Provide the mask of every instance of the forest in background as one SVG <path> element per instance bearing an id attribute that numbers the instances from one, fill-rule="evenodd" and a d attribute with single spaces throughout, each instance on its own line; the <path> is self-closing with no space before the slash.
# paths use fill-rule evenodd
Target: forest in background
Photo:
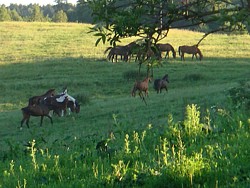
<path id="1" fill-rule="evenodd" d="M 9 6 L 1 5 L 0 6 L 0 21 L 16 21 L 39 22 L 75 22 L 88 23 L 92 23 L 92 21 L 91 12 L 89 7 L 84 0 L 79 0 L 76 5 L 67 2 L 67 0 L 55 0 L 56 5 L 52 5 L 48 4 L 44 6 L 40 6 L 39 4 L 31 4 L 27 5 L 17 4 L 10 4 Z"/>
<path id="2" fill-rule="evenodd" d="M 17 4 L 11 4 L 7 6 L 3 4 L 0 4 L 0 21 L 15 21 L 36 22 L 67 22 L 86 23 L 94 24 L 94 21 L 91 9 L 89 3 L 90 1 L 82 0 L 78 0 L 76 4 L 68 3 L 68 0 L 54 0 L 55 4 L 53 5 L 49 4 L 41 6 L 38 4 L 31 4 L 27 5 Z M 210 22 L 206 27 L 202 25 L 185 27 L 187 29 L 197 31 L 206 32 L 216 26 Z M 243 3 L 239 0 L 231 0 L 232 3 L 240 4 Z M 174 0 L 178 3 L 183 3 L 183 0 Z M 176 24 L 182 25 L 182 22 Z M 192 0 L 187 1 L 190 3 Z M 126 2 L 127 0 L 123 1 Z"/>

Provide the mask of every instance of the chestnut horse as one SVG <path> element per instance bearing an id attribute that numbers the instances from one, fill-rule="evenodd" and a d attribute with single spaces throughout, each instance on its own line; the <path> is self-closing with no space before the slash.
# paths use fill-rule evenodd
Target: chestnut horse
<path id="1" fill-rule="evenodd" d="M 147 104 L 143 95 L 143 91 L 145 94 L 145 96 L 148 96 L 148 83 L 151 82 L 151 78 L 150 77 L 146 77 L 143 81 L 136 81 L 134 85 L 132 90 L 131 94 L 134 98 L 136 95 L 136 91 L 138 90 L 139 92 L 139 94 L 140 98 L 145 102 L 146 106 Z"/>
<path id="2" fill-rule="evenodd" d="M 168 43 L 165 44 L 159 43 L 158 42 L 157 46 L 160 52 L 166 52 L 165 58 L 168 56 L 169 59 L 169 52 L 171 51 L 174 59 L 175 57 L 176 59 L 176 53 L 172 45 Z"/>
<path id="3" fill-rule="evenodd" d="M 197 59 L 197 54 L 199 54 L 199 59 L 200 61 L 203 57 L 203 56 L 200 50 L 197 46 L 198 45 L 189 46 L 185 45 L 183 46 L 179 46 L 179 51 L 178 49 L 179 53 L 180 57 L 181 55 L 181 60 L 186 60 L 184 59 L 184 55 L 185 53 L 190 54 L 192 54 L 192 60 L 195 55 Z"/>

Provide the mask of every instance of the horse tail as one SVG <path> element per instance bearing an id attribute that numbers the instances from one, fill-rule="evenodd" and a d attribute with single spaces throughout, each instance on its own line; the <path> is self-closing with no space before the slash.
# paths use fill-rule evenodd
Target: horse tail
<path id="1" fill-rule="evenodd" d="M 181 47 L 180 45 L 178 49 L 179 55 L 181 55 Z"/>
<path id="2" fill-rule="evenodd" d="M 111 47 L 106 47 L 108 48 L 104 51 L 104 55 L 105 54 L 110 50 L 113 48 Z"/>

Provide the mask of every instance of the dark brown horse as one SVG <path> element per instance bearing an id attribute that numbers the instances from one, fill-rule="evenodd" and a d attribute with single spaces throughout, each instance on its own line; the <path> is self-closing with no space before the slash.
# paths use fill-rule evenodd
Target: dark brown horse
<path id="1" fill-rule="evenodd" d="M 46 104 L 49 108 L 51 110 L 59 116 L 64 116 L 64 111 L 65 113 L 68 106 L 69 99 L 67 95 L 67 93 L 65 93 L 63 94 L 50 97 L 48 97 L 44 100 L 44 104 Z"/>
<path id="2" fill-rule="evenodd" d="M 159 43 L 158 42 L 157 46 L 160 52 L 166 52 L 165 58 L 168 56 L 169 59 L 169 52 L 171 51 L 174 59 L 175 57 L 176 59 L 176 53 L 172 45 L 168 43 L 165 44 Z"/>
<path id="3" fill-rule="evenodd" d="M 161 90 L 164 89 L 167 91 L 168 91 L 167 87 L 169 82 L 168 75 L 167 73 L 162 79 L 156 79 L 154 82 L 154 89 L 158 92 L 156 93 L 161 93 Z"/>
<path id="4" fill-rule="evenodd" d="M 32 105 L 39 104 L 47 97 L 50 97 L 55 95 L 55 89 L 51 89 L 49 90 L 45 93 L 42 95 L 38 96 L 34 96 L 30 98 L 29 97 L 29 101 L 28 105 Z"/>
<path id="5" fill-rule="evenodd" d="M 39 117 L 39 116 L 41 117 L 40 126 L 42 126 L 42 124 L 44 116 L 48 117 L 50 120 L 52 125 L 53 123 L 53 121 L 49 114 L 50 110 L 48 106 L 44 104 L 40 104 L 36 105 L 30 105 L 26 107 L 21 109 L 23 114 L 23 118 L 21 122 L 21 129 L 23 124 L 26 120 L 26 124 L 29 129 L 29 122 L 30 116 L 35 116 Z"/>
<path id="6" fill-rule="evenodd" d="M 109 50 L 108 56 L 107 54 L 107 59 L 112 62 L 114 62 L 114 59 L 116 63 L 117 61 L 118 54 L 119 56 L 120 54 L 122 61 L 123 59 L 126 63 L 128 60 L 129 50 L 128 46 L 118 46 L 114 47 L 108 47 L 105 51 L 104 53 L 107 53 Z"/>
<path id="7" fill-rule="evenodd" d="M 29 124 L 30 116 L 41 117 L 40 126 L 42 126 L 44 116 L 49 118 L 51 122 L 52 125 L 53 123 L 52 117 L 49 114 L 51 110 L 55 110 L 66 109 L 67 107 L 68 100 L 67 97 L 66 97 L 63 102 L 59 103 L 61 102 L 54 103 L 49 100 L 47 98 L 41 103 L 40 104 L 30 105 L 21 109 L 23 114 L 23 118 L 21 121 L 21 129 L 22 127 L 24 122 L 26 121 L 26 124 L 29 129 Z"/>
<path id="8" fill-rule="evenodd" d="M 77 113 L 81 112 L 80 111 L 80 105 L 76 100 L 75 103 L 72 101 L 68 101 L 67 105 L 68 111 L 69 109 L 68 113 L 70 116 L 70 112 Z M 58 116 L 62 116 L 62 115 L 67 113 L 66 109 L 63 109 L 57 108 L 54 110 L 54 114 L 55 112 Z"/>
<path id="9" fill-rule="evenodd" d="M 136 91 L 139 91 L 139 94 L 140 98 L 145 102 L 146 106 L 147 104 L 143 95 L 143 91 L 146 97 L 147 95 L 148 97 L 148 83 L 151 82 L 151 78 L 150 77 L 146 77 L 143 81 L 136 81 L 134 85 L 132 90 L 131 94 L 134 98 L 136 95 Z"/>
<path id="10" fill-rule="evenodd" d="M 80 105 L 77 100 L 76 102 L 75 100 L 75 104 L 73 101 L 69 101 L 68 104 L 68 108 L 69 108 L 71 112 L 79 113 L 80 111 Z"/>
<path id="11" fill-rule="evenodd" d="M 180 57 L 181 55 L 181 60 L 186 60 L 184 59 L 184 55 L 185 53 L 190 54 L 192 54 L 192 60 L 195 55 L 197 59 L 197 54 L 199 54 L 199 59 L 200 61 L 203 57 L 203 56 L 200 50 L 197 46 L 198 45 L 189 46 L 185 45 L 183 46 L 179 46 L 179 51 L 178 49 L 179 53 Z"/>

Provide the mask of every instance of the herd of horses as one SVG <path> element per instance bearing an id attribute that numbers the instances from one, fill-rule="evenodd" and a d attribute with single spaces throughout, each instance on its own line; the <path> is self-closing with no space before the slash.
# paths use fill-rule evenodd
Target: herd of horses
<path id="1" fill-rule="evenodd" d="M 29 121 L 31 116 L 41 117 L 40 126 L 42 126 L 43 120 L 44 117 L 48 117 L 53 125 L 52 113 L 59 116 L 63 116 L 67 113 L 73 112 L 78 113 L 80 112 L 80 105 L 78 101 L 67 93 L 67 88 L 61 93 L 56 95 L 55 89 L 49 89 L 46 93 L 29 98 L 27 106 L 21 109 L 23 116 L 21 123 L 21 130 L 25 121 L 27 126 L 29 129 Z M 148 94 L 149 84 L 152 80 L 148 75 L 144 80 L 140 81 L 135 81 L 131 94 L 134 98 L 136 95 L 137 90 L 140 97 L 145 103 L 147 105 L 145 98 Z M 161 93 L 164 88 L 168 92 L 168 82 L 169 84 L 168 73 L 162 77 L 164 78 L 154 80 L 154 89 L 158 92 L 156 93 Z"/>
<path id="2" fill-rule="evenodd" d="M 66 89 L 61 93 L 56 95 L 55 89 L 49 89 L 46 93 L 29 98 L 27 106 L 21 109 L 23 115 L 23 119 L 21 121 L 21 129 L 25 121 L 27 126 L 29 129 L 29 124 L 30 116 L 32 116 L 41 117 L 40 124 L 40 126 L 42 126 L 43 120 L 44 117 L 48 117 L 50 120 L 52 125 L 53 123 L 51 111 L 59 116 L 63 116 L 65 115 L 68 109 L 68 113 L 72 112 L 79 113 L 80 111 L 80 105 L 78 101 L 67 93 L 67 89 Z"/>
<path id="3" fill-rule="evenodd" d="M 171 44 L 167 43 L 163 44 L 164 43 L 159 43 L 154 46 L 156 50 L 152 50 L 152 48 L 148 48 L 146 52 L 146 54 L 136 41 L 134 41 L 126 45 L 122 46 L 121 45 L 113 47 L 109 47 L 104 51 L 105 55 L 108 51 L 107 59 L 112 62 L 117 62 L 120 55 L 120 59 L 126 62 L 130 61 L 130 59 L 134 56 L 136 57 L 135 60 L 140 60 L 144 54 L 144 58 L 148 59 L 154 57 L 159 58 L 157 59 L 162 59 L 162 53 L 165 53 L 165 58 L 169 57 L 169 53 L 172 52 L 173 59 L 174 58 L 176 58 L 176 52 L 174 48 Z M 195 55 L 196 59 L 202 60 L 203 56 L 200 50 L 197 45 L 187 46 L 189 45 L 182 45 L 184 46 L 179 46 L 178 51 L 179 55 L 184 62 L 185 58 L 184 60 L 184 54 L 190 54 L 192 55 L 192 59 L 193 59 Z"/>

